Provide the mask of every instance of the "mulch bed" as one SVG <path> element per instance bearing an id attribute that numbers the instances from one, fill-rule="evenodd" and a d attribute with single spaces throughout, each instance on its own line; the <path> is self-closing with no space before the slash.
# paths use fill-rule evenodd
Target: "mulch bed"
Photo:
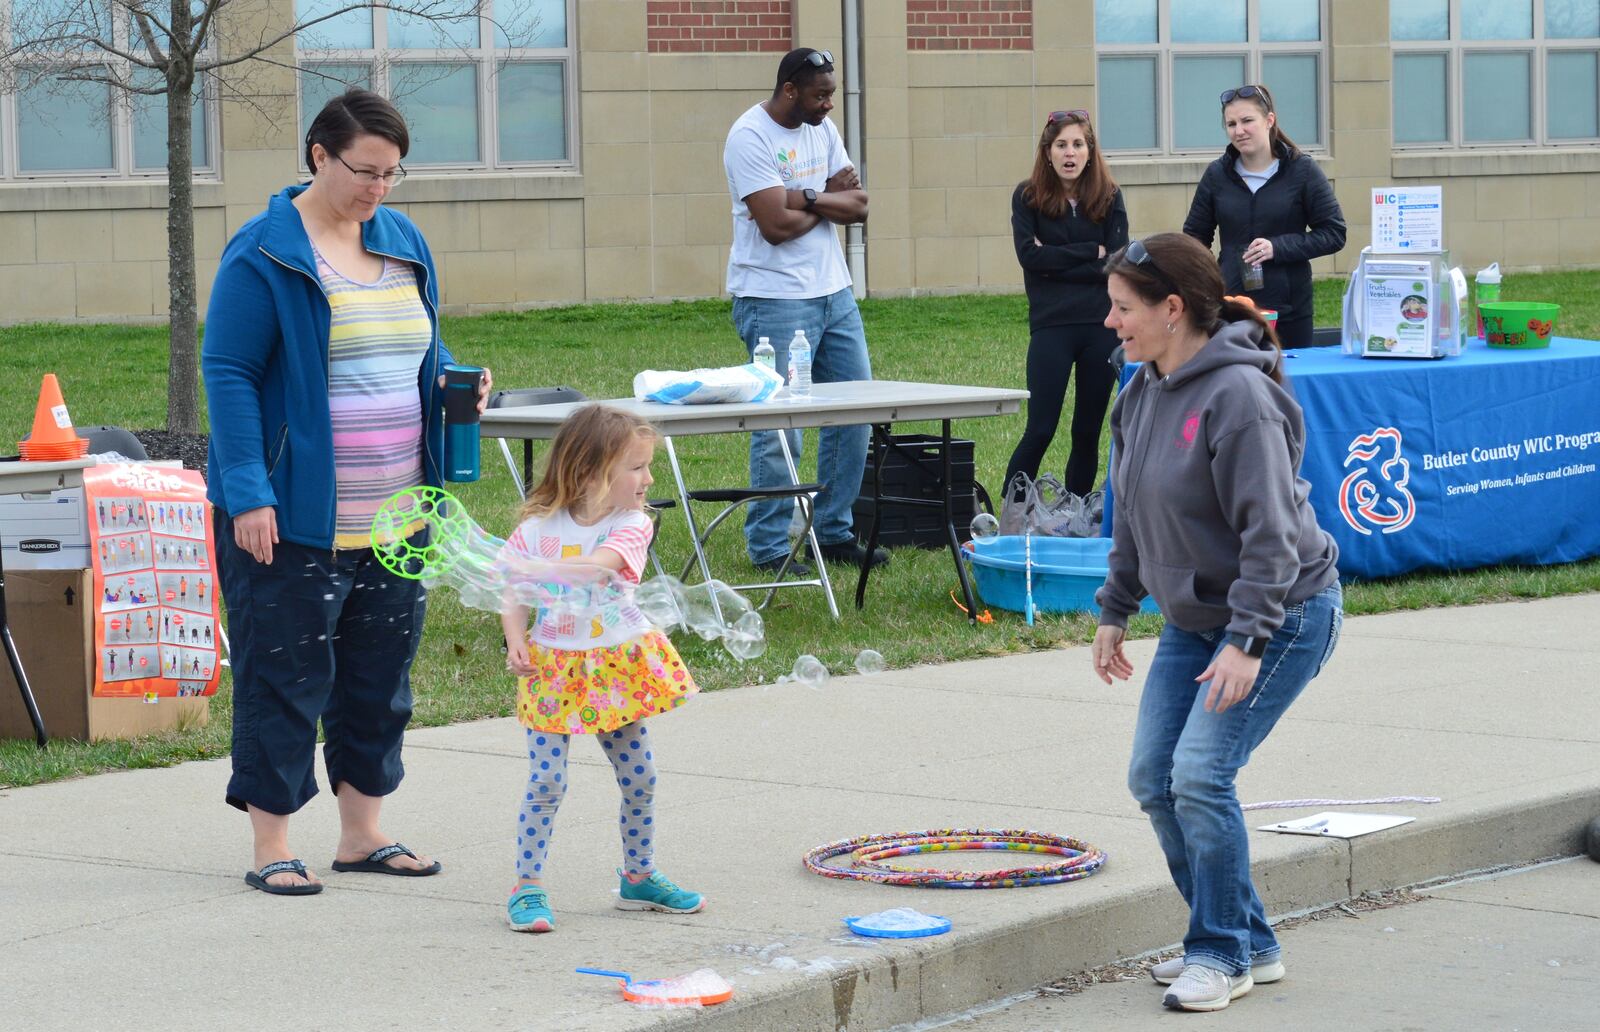
<path id="1" fill-rule="evenodd" d="M 173 432 L 162 430 L 133 430 L 133 434 L 142 444 L 151 460 L 180 460 L 184 468 L 197 470 L 204 474 L 208 447 L 208 434 Z"/>

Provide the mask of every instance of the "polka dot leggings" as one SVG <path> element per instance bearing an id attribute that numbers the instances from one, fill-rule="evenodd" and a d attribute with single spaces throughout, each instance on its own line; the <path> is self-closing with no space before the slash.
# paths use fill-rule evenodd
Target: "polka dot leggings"
<path id="1" fill-rule="evenodd" d="M 637 723 L 598 737 L 602 750 L 613 767 L 621 793 L 620 824 L 624 869 L 629 875 L 642 876 L 653 873 L 653 805 L 656 776 L 650 742 L 644 724 Z M 555 815 L 565 795 L 570 736 L 526 729 L 530 775 L 517 826 L 517 872 L 519 879 L 542 879 L 546 869 Z"/>

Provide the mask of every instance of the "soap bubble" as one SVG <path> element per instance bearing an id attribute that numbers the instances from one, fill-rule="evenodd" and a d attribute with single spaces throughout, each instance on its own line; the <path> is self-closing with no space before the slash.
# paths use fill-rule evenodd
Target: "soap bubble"
<path id="1" fill-rule="evenodd" d="M 815 656 L 808 654 L 802 654 L 796 660 L 791 671 L 792 679 L 809 688 L 820 689 L 826 684 L 830 675 L 826 666 Z"/>
<path id="2" fill-rule="evenodd" d="M 764 622 L 759 612 L 750 610 L 743 613 L 733 624 L 723 636 L 724 647 L 736 658 L 742 661 L 758 658 L 766 651 L 767 645 L 764 635 Z"/>
<path id="3" fill-rule="evenodd" d="M 992 513 L 981 512 L 973 517 L 969 527 L 972 539 L 990 540 L 999 534 L 999 521 Z"/>
<path id="4" fill-rule="evenodd" d="M 676 578 L 665 574 L 641 583 L 635 593 L 635 602 L 648 620 L 657 627 L 668 632 L 685 624 L 684 612 L 686 605 L 683 584 Z"/>
<path id="5" fill-rule="evenodd" d="M 869 649 L 864 649 L 855 657 L 854 665 L 859 674 L 866 675 L 874 675 L 883 672 L 886 664 L 883 656 L 875 650 Z"/>

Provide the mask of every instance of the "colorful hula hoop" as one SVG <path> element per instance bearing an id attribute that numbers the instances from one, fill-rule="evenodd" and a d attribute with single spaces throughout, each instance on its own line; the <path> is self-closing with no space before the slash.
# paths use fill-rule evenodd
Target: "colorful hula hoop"
<path id="1" fill-rule="evenodd" d="M 1025 829 L 944 829 L 921 832 L 863 836 L 816 847 L 806 854 L 803 861 L 808 870 L 825 877 L 918 887 L 979 889 L 1035 886 L 1082 879 L 1095 873 L 1108 860 L 1106 853 L 1078 840 Z M 977 871 L 930 868 L 905 868 L 883 862 L 889 858 L 922 853 L 972 850 L 995 850 L 1054 855 L 1062 860 L 1027 866 Z M 825 862 L 848 853 L 852 867 L 831 866 Z"/>

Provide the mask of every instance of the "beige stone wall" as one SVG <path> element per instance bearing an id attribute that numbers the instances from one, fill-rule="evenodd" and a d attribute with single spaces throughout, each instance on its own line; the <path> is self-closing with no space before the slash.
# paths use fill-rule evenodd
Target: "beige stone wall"
<path id="1" fill-rule="evenodd" d="M 421 225 L 439 262 L 446 311 L 462 313 L 589 300 L 688 298 L 720 295 L 732 228 L 720 153 L 728 127 L 743 110 L 769 94 L 777 53 L 686 54 L 650 51 L 645 0 L 583 0 L 578 10 L 579 168 L 568 173 L 410 176 L 389 201 Z M 989 53 L 908 51 L 905 0 L 863 0 L 862 57 L 864 148 L 857 156 L 873 200 L 867 236 L 867 286 L 874 296 L 1019 290 L 1020 278 L 1009 233 L 1009 194 L 1029 170 L 1037 132 L 1050 109 L 1094 106 L 1093 0 L 1034 3 L 1033 49 Z M 1330 5 L 1330 147 L 1322 162 L 1345 208 L 1352 245 L 1316 266 L 1324 274 L 1347 271 L 1368 236 L 1368 190 L 1385 184 L 1442 183 L 1452 256 L 1469 271 L 1495 259 L 1512 268 L 1600 265 L 1600 154 L 1589 152 L 1420 154 L 1391 151 L 1387 0 L 1342 0 Z M 159 183 L 0 184 L 0 322 L 160 320 L 167 310 L 164 187 Z M 196 241 L 202 313 L 223 245 L 233 231 L 298 174 L 293 77 L 286 68 L 266 66 L 251 73 L 254 103 L 223 105 L 220 178 L 196 185 Z M 1120 161 L 1112 167 L 1126 190 L 1134 234 L 1179 228 L 1205 160 Z M 795 42 L 843 53 L 838 0 L 795 0 Z M 293 0 L 257 0 L 242 10 L 262 24 L 288 24 Z M 286 65 L 293 57 L 286 46 L 273 56 Z M 842 92 L 833 117 L 843 126 Z"/>

